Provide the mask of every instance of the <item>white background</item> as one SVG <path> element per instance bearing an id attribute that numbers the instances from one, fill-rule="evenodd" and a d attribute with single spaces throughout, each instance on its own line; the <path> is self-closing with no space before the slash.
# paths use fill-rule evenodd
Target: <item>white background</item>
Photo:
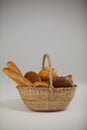
<path id="1" fill-rule="evenodd" d="M 86 50 L 87 46 L 85 42 L 86 14 L 86 3 L 82 0 L 41 0 L 17 0 L 13 1 L 9 0 L 0 1 L 0 76 L 1 85 L 0 94 L 0 107 L 1 105 L 0 114 L 0 130 L 26 130 L 30 129 L 32 130 L 37 129 L 48 130 L 48 129 L 52 130 L 56 129 L 65 130 L 69 129 L 70 130 L 86 130 L 86 121 L 85 117 L 86 113 L 86 104 L 85 106 L 86 95 L 87 75 L 86 77 L 87 72 L 86 65 L 87 67 L 86 54 Z M 66 111 L 53 113 L 38 113 L 29 111 L 23 103 L 20 98 L 17 89 L 15 88 L 16 84 L 11 80 L 4 74 L 3 75 L 2 69 L 6 66 L 6 62 L 10 60 L 10 61 L 14 61 L 21 70 L 23 74 L 30 70 L 38 72 L 41 68 L 41 64 L 44 53 L 49 53 L 53 66 L 58 69 L 59 75 L 73 74 L 74 82 L 78 85 L 78 89 L 75 97 L 70 107 Z"/>

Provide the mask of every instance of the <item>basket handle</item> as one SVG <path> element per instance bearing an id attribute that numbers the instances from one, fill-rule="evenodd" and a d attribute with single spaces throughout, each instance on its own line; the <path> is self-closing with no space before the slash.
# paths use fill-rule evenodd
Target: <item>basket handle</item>
<path id="1" fill-rule="evenodd" d="M 50 87 L 53 88 L 53 80 L 52 69 L 51 62 L 49 54 L 44 54 L 42 64 L 42 69 L 46 68 L 45 67 L 45 61 L 47 57 L 48 62 L 49 72 L 49 76 L 50 78 L 49 79 Z"/>

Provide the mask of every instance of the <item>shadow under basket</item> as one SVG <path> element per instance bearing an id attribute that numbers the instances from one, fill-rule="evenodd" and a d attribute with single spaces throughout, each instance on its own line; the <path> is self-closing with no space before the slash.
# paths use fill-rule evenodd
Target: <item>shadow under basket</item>
<path id="1" fill-rule="evenodd" d="M 19 93 L 25 105 L 30 109 L 36 111 L 58 111 L 66 109 L 66 108 L 69 104 L 73 98 L 75 94 L 77 86 L 76 85 L 72 87 L 67 87 L 53 88 L 41 87 L 37 87 L 21 86 L 17 86 L 17 87 L 19 91 Z"/>

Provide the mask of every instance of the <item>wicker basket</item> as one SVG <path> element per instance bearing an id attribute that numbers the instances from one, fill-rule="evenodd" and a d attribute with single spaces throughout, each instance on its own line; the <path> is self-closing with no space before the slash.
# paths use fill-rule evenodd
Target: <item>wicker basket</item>
<path id="1" fill-rule="evenodd" d="M 46 57 L 48 61 L 48 66 L 50 70 L 49 73 L 50 78 L 49 82 L 49 86 L 48 88 L 46 87 L 34 87 L 24 86 L 20 87 L 22 86 L 17 86 L 17 87 L 19 91 L 19 93 L 23 101 L 28 108 L 35 111 L 57 111 L 66 109 L 66 108 L 69 104 L 73 98 L 75 94 L 77 86 L 76 85 L 72 87 L 66 87 L 54 88 L 52 84 L 53 83 L 52 70 L 50 58 L 48 54 L 45 54 L 43 58 L 42 66 L 42 70 L 45 66 L 45 61 Z"/>

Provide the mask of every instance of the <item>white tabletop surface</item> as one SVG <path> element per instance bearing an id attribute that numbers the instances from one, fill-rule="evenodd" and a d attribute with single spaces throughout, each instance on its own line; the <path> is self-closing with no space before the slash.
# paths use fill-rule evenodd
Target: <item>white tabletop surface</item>
<path id="1" fill-rule="evenodd" d="M 30 110 L 25 106 L 20 97 L 18 91 L 15 86 L 15 85 L 10 79 L 6 78 L 7 79 L 2 80 L 0 90 L 0 130 L 87 130 L 86 119 L 87 104 L 86 103 L 87 84 L 85 83 L 78 83 L 78 87 L 75 96 L 67 109 L 63 111 L 55 112 L 35 112 Z"/>

